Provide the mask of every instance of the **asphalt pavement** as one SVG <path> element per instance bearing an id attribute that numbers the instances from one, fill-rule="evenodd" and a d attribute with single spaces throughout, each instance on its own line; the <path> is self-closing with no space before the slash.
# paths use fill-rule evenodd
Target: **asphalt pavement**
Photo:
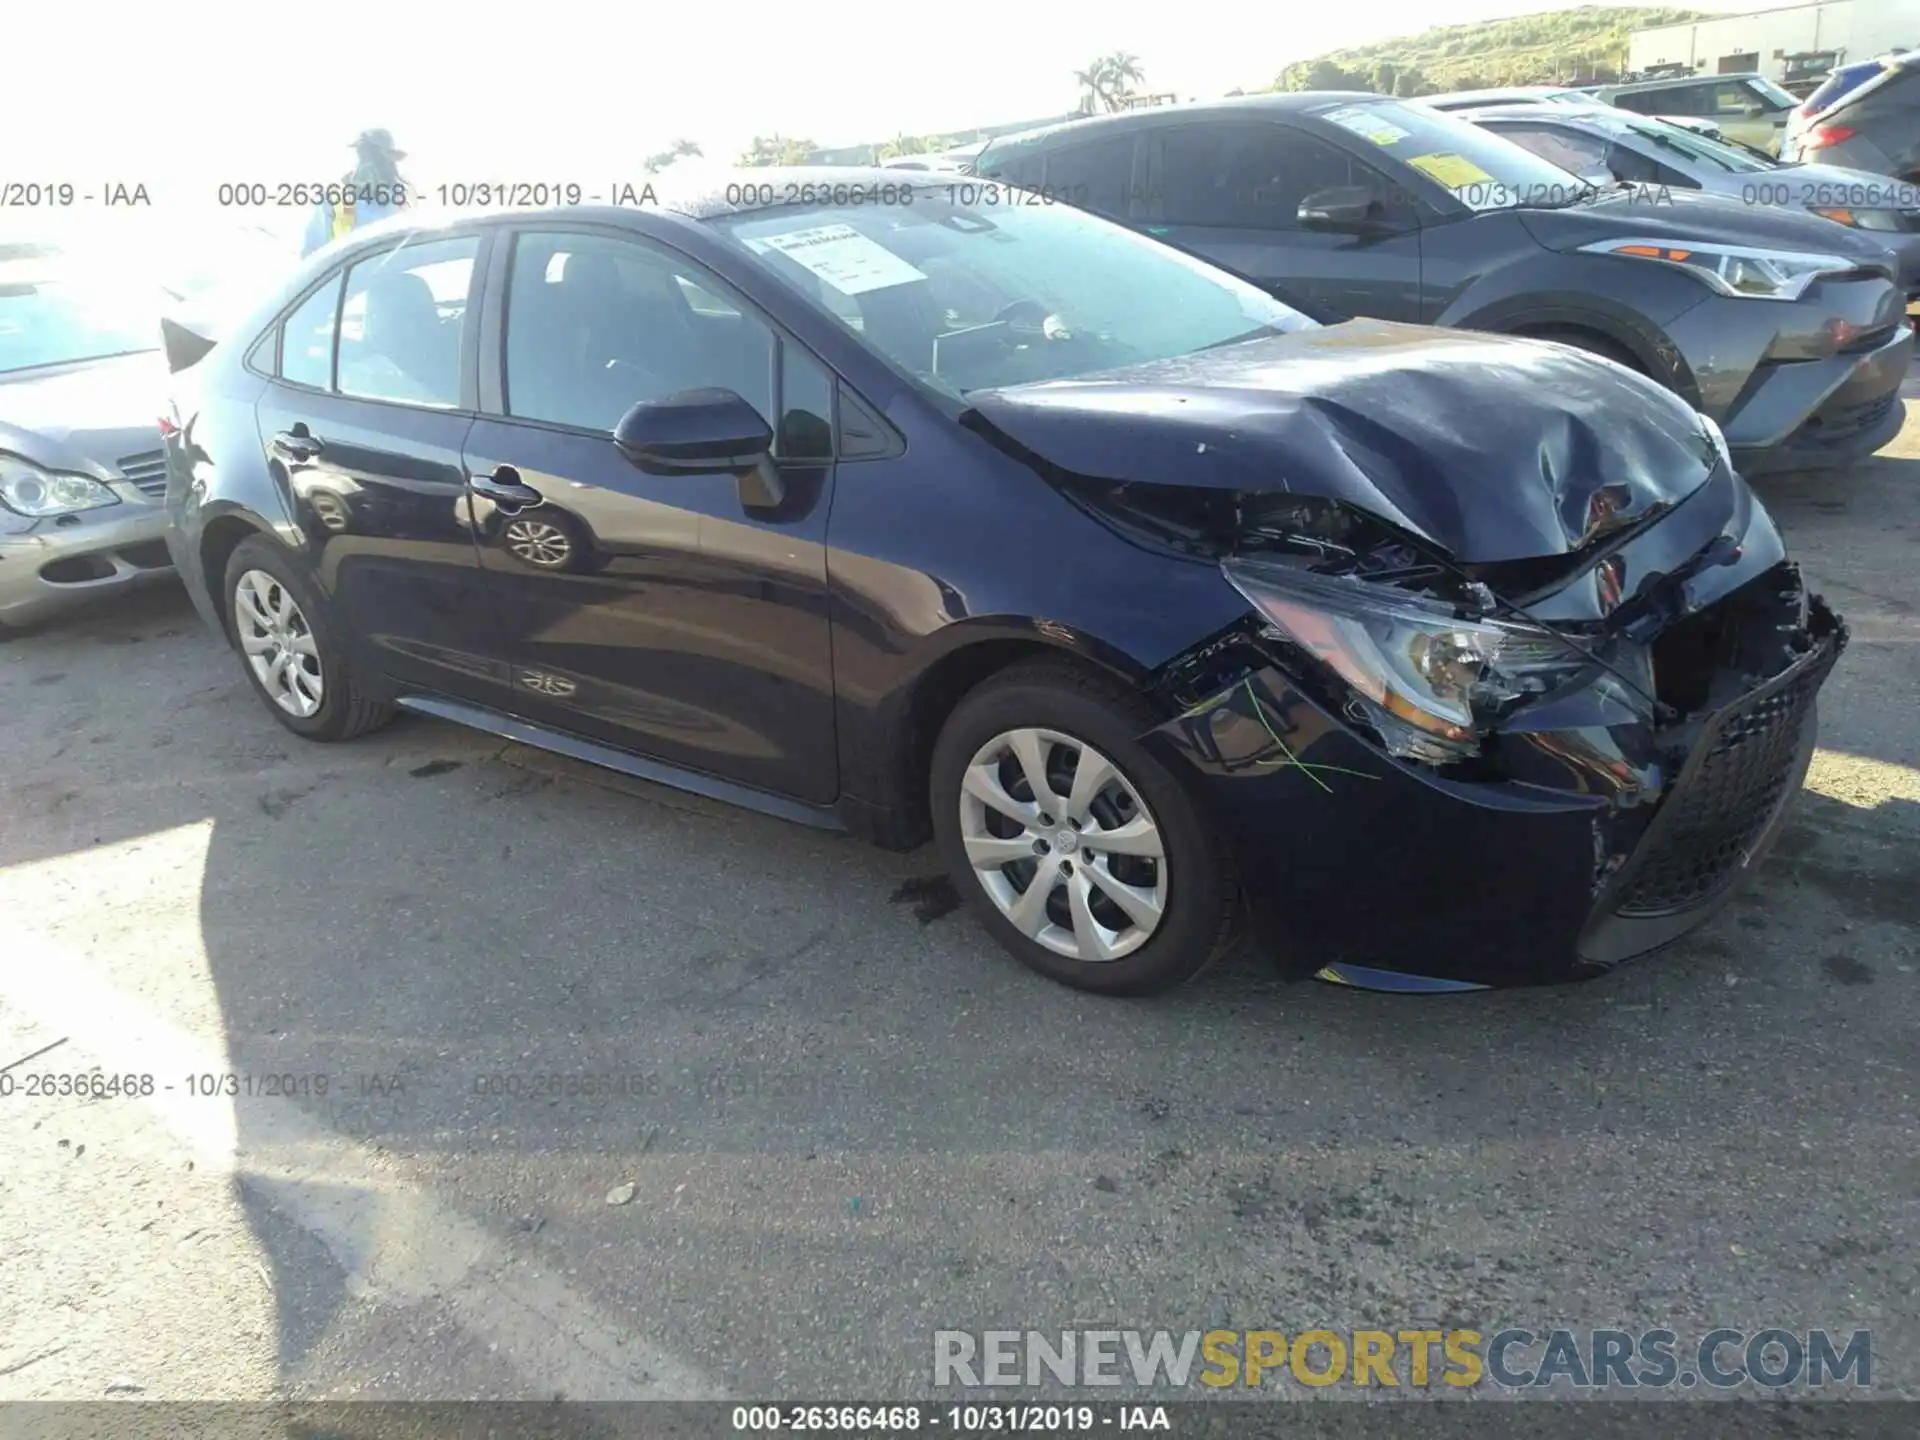
<path id="1" fill-rule="evenodd" d="M 1683 947 L 1585 986 L 1418 1000 L 1280 982 L 1243 954 L 1171 997 L 1128 1003 L 1075 994 L 1019 969 L 957 908 L 931 851 L 898 857 L 415 718 L 345 747 L 305 744 L 272 722 L 181 594 L 161 589 L 0 643 L 0 1059 L 15 1082 L 0 1107 L 0 1399 L 930 1397 L 936 1330 L 1671 1327 L 1872 1329 L 1874 1393 L 1920 1396 L 1920 1044 L 1920 425 L 1853 472 L 1759 485 L 1815 584 L 1852 622 L 1854 642 L 1823 698 L 1821 751 L 1783 843 L 1734 904 Z M 59 1094 L 57 1076 L 95 1071 L 123 1082 L 101 1099 Z"/>

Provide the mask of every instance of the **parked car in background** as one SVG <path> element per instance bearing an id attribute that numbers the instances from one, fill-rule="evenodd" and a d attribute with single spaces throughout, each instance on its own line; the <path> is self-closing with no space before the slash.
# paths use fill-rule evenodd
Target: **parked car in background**
<path id="1" fill-rule="evenodd" d="M 1654 377 L 1720 423 L 1744 471 L 1839 465 L 1888 443 L 1903 422 L 1898 396 L 1914 343 L 1892 257 L 1881 237 L 1815 217 L 1676 189 L 1653 203 L 1632 186 L 1596 187 L 1482 127 L 1416 103 L 1371 95 L 1298 93 L 1135 112 L 1063 124 L 989 143 L 975 170 L 1105 213 L 1206 257 L 1325 317 L 1360 315 L 1545 337 L 1587 349 Z"/>
<path id="2" fill-rule="evenodd" d="M 888 170 L 761 171 L 663 203 L 388 222 L 315 256 L 229 333 L 178 354 L 167 539 L 196 603 L 277 723 L 316 741 L 363 734 L 403 707 L 903 850 L 933 837 L 961 895 L 1009 952 L 1048 977 L 1108 994 L 1150 992 L 1183 982 L 1228 946 L 1244 906 L 1285 973 L 1417 989 L 1577 979 L 1672 941 L 1723 905 L 1776 835 L 1813 754 L 1818 692 L 1846 641 L 1844 625 L 1805 586 L 1712 424 L 1645 378 L 1560 345 L 1373 321 L 1327 329 L 1217 268 L 1067 205 L 1008 204 L 1005 188 Z M 599 556 L 587 574 L 514 544 L 515 522 L 551 520 Z M 351 473 L 356 527 L 338 530 L 304 498 L 333 474 Z M 838 203 L 755 204 L 803 191 Z"/>
<path id="3" fill-rule="evenodd" d="M 1872 234 L 1897 255 L 1901 283 L 1909 299 L 1920 298 L 1920 187 L 1883 176 L 1829 165 L 1782 163 L 1758 152 L 1684 131 L 1658 120 L 1610 108 L 1579 110 L 1560 105 L 1490 107 L 1465 113 L 1467 119 L 1598 185 L 1614 181 L 1698 190 L 1749 205 L 1805 212 Z"/>
<path id="4" fill-rule="evenodd" d="M 1500 105 L 1550 103 L 1608 110 L 1613 108 L 1589 90 L 1550 86 L 1513 86 L 1437 94 L 1417 97 L 1421 103 L 1447 113 L 1467 113 Z M 1681 127 L 1717 137 L 1721 132 L 1717 122 L 1703 117 L 1663 116 L 1668 122 Z"/>
<path id="5" fill-rule="evenodd" d="M 1712 120 L 1725 135 L 1775 155 L 1780 151 L 1788 117 L 1798 103 L 1795 97 L 1767 77 L 1754 73 L 1668 78 L 1598 86 L 1592 93 L 1608 103 L 1641 114 L 1669 117 L 1684 116 Z"/>
<path id="6" fill-rule="evenodd" d="M 166 371 L 160 357 L 159 321 L 168 296 L 144 279 L 129 279 L 124 267 L 81 264 L 58 250 L 43 248 L 39 256 L 0 263 L 0 628 L 25 626 L 86 600 L 169 576 L 172 568 L 163 539 L 165 460 L 159 427 Z"/>
<path id="7" fill-rule="evenodd" d="M 1782 152 L 1789 159 L 1822 161 L 1920 183 L 1920 50 L 1839 68 L 1791 113 Z"/>
<path id="8" fill-rule="evenodd" d="M 939 152 L 901 156 L 882 162 L 883 168 L 962 173 L 968 170 L 974 158 L 986 142 L 978 142 Z"/>

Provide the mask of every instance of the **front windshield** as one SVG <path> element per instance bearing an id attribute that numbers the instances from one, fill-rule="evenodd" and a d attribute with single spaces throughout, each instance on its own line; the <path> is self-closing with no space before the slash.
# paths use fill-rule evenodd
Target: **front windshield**
<path id="1" fill-rule="evenodd" d="M 1779 168 L 1737 147 L 1662 121 L 1650 119 L 1643 121 L 1637 120 L 1627 127 L 1632 132 L 1650 140 L 1661 147 L 1730 173 L 1747 174 Z"/>
<path id="2" fill-rule="evenodd" d="M 905 203 L 749 210 L 715 222 L 744 244 L 756 260 L 915 377 L 956 399 L 974 390 L 1058 379 L 1191 353 L 1219 345 L 1312 327 L 1315 322 L 1257 289 L 1205 263 L 1079 209 L 997 182 L 958 182 L 914 187 Z"/>
<path id="3" fill-rule="evenodd" d="M 151 287 L 108 279 L 58 279 L 41 274 L 31 278 L 10 275 L 0 267 L 0 373 L 158 349 L 161 297 Z"/>
<path id="4" fill-rule="evenodd" d="M 1318 117 L 1377 147 L 1386 156 L 1438 183 L 1463 204 L 1477 212 L 1520 207 L 1547 207 L 1567 204 L 1592 192 L 1592 185 L 1512 142 L 1467 120 L 1420 105 L 1386 100 L 1342 103 L 1315 112 Z"/>

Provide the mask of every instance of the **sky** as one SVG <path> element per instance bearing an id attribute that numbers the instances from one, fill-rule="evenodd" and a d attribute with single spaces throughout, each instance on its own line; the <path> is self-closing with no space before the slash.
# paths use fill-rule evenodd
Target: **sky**
<path id="1" fill-rule="evenodd" d="M 75 62 L 10 65 L 0 180 L 71 179 L 90 191 L 114 182 L 145 185 L 157 216 L 216 208 L 221 182 L 336 181 L 349 166 L 349 139 L 364 126 L 387 126 L 411 154 L 405 169 L 418 184 L 465 180 L 577 182 L 596 191 L 609 181 L 638 178 L 641 158 L 685 135 L 717 162 L 734 158 L 758 132 L 802 136 L 828 146 L 1037 118 L 1068 111 L 1079 99 L 1072 73 L 1102 53 L 1127 49 L 1141 58 L 1149 90 L 1191 99 L 1270 84 L 1285 64 L 1329 50 L 1442 24 L 1565 8 L 1536 0 L 1380 0 L 1366 6 L 1284 4 L 1183 6 L 1128 0 L 1044 7 L 1012 0 L 978 0 L 947 10 L 857 0 L 741 7 L 671 5 L 626 8 L 603 0 L 542 0 L 531 6 L 462 7 L 383 0 L 339 0 L 283 10 L 234 0 L 180 0 L 107 12 L 79 4 L 24 0 L 8 17 L 9 52 L 16 57 L 73 57 Z M 141 226 L 151 217 L 99 211 L 91 226 Z M 283 229 L 296 218 L 270 209 L 243 218 Z"/>

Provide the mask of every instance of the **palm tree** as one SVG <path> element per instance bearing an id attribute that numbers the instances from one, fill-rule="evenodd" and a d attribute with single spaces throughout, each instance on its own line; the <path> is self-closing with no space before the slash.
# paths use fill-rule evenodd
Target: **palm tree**
<path id="1" fill-rule="evenodd" d="M 1134 93 L 1134 87 L 1144 84 L 1144 73 L 1137 56 L 1129 52 L 1117 51 L 1106 57 L 1105 63 L 1112 94 L 1113 108 L 1118 108 L 1121 97 Z"/>
<path id="2" fill-rule="evenodd" d="M 1111 109 L 1106 60 L 1102 58 L 1085 68 L 1075 72 L 1075 81 L 1082 89 L 1080 108 L 1090 114 L 1098 110 Z"/>
<path id="3" fill-rule="evenodd" d="M 704 152 L 698 143 L 686 138 L 678 138 L 665 150 L 648 157 L 643 166 L 644 172 L 650 175 L 656 173 L 684 157 L 702 158 Z"/>
<path id="4" fill-rule="evenodd" d="M 1081 109 L 1091 114 L 1097 110 L 1116 111 L 1123 108 L 1124 99 L 1134 93 L 1134 87 L 1144 82 L 1144 73 L 1138 57 L 1130 52 L 1116 51 L 1098 58 L 1086 68 L 1075 72 L 1075 81 L 1082 89 Z"/>
<path id="5" fill-rule="evenodd" d="M 918 137 L 900 133 L 891 140 L 882 143 L 875 147 L 875 162 L 906 156 L 933 153 L 942 147 L 937 137 Z"/>
<path id="6" fill-rule="evenodd" d="M 738 163 L 743 166 L 793 166 L 804 165 L 811 154 L 819 148 L 812 139 L 790 139 L 777 134 L 767 137 L 755 136 L 749 151 L 741 156 Z"/>

